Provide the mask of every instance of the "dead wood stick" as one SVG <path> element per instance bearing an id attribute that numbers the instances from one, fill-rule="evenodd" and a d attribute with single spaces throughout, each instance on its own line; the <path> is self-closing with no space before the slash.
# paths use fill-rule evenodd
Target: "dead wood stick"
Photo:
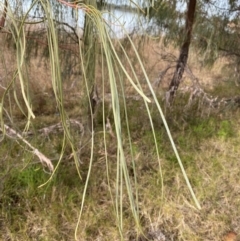
<path id="1" fill-rule="evenodd" d="M 54 167 L 50 159 L 48 158 L 36 148 L 29 143 L 23 136 L 16 131 L 5 124 L 4 123 L 4 127 L 6 131 L 6 134 L 9 138 L 14 139 L 18 138 L 19 139 L 25 143 L 32 151 L 33 154 L 37 156 L 42 164 L 47 166 L 51 173 L 52 171 L 53 173 Z M 2 132 L 4 131 L 0 128 L 0 129 Z"/>

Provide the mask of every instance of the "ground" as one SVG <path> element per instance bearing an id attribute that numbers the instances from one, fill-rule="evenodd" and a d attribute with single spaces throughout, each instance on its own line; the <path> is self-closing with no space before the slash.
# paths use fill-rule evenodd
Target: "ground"
<path id="1" fill-rule="evenodd" d="M 30 82 L 30 94 L 32 107 L 36 117 L 31 123 L 29 130 L 25 133 L 24 138 L 49 158 L 57 169 L 51 177 L 48 169 L 40 164 L 39 160 L 23 142 L 6 136 L 1 140 L 0 157 L 0 235 L 2 240 L 74 240 L 74 233 L 78 241 L 103 240 L 128 240 L 135 241 L 152 240 L 157 241 L 184 240 L 188 241 L 209 240 L 223 240 L 232 241 L 240 231 L 240 219 L 238 214 L 240 210 L 239 194 L 240 190 L 239 143 L 239 108 L 235 106 L 221 106 L 221 108 L 210 108 L 199 99 L 187 108 L 190 92 L 185 91 L 192 83 L 192 77 L 186 73 L 172 109 L 165 108 L 164 97 L 174 69 L 174 61 L 178 54 L 178 50 L 170 45 L 165 47 L 160 39 L 133 37 L 159 102 L 162 107 L 170 130 L 192 188 L 201 207 L 199 210 L 190 193 L 156 105 L 154 102 L 148 105 L 154 127 L 156 142 L 154 138 L 145 105 L 137 93 L 127 80 L 123 78 L 126 102 L 120 97 L 122 132 L 122 139 L 127 169 L 118 168 L 123 165 L 117 157 L 118 150 L 115 124 L 111 106 L 110 85 L 106 79 L 103 86 L 101 62 L 99 60 L 96 75 L 98 86 L 99 100 L 94 119 L 95 131 L 93 136 L 88 132 L 87 101 L 78 60 L 71 55 L 73 66 L 70 71 L 65 64 L 66 58 L 61 57 L 64 97 L 64 106 L 70 119 L 75 120 L 83 125 L 83 129 L 70 124 L 70 131 L 80 162 L 75 164 L 72 154 L 73 150 L 68 143 L 65 147 L 63 130 L 55 129 L 46 133 L 43 129 L 61 122 L 52 87 L 49 59 L 42 56 L 44 49 L 40 46 L 38 54 L 30 52 L 26 72 Z M 215 97 L 231 97 L 237 95 L 238 87 L 233 77 L 229 78 L 228 59 L 221 58 L 211 68 L 202 66 L 200 57 L 192 49 L 188 64 L 203 90 Z M 14 100 L 13 86 L 4 101 L 4 122 L 21 133 L 26 125 L 27 116 L 18 80 L 16 78 L 15 87 L 19 102 Z M 2 53 L 3 60 L 0 66 L 1 82 L 1 97 L 7 84 L 13 79 L 16 63 L 14 59 L 15 50 L 9 41 L 9 45 Z M 152 100 L 142 71 L 137 71 L 137 76 L 146 94 Z M 133 52 L 129 46 L 128 53 L 135 69 L 140 69 Z M 159 82 L 159 74 L 169 66 L 173 66 Z M 133 209 L 139 219 L 139 226 L 135 223 Z M 72 53 L 72 49 L 64 49 L 60 54 Z M 80 221 L 79 217 L 83 199 L 84 203 Z M 1 41 L 6 41 L 5 35 L 1 35 Z M 89 183 L 84 193 L 86 180 Z M 23 113 L 19 109 L 19 104 L 23 107 Z M 133 195 L 129 197 L 129 186 Z M 125 180 L 124 169 L 128 174 Z M 130 71 L 130 64 L 125 67 Z M 59 163 L 63 148 L 64 153 Z M 126 104 L 127 112 L 123 111 Z M 125 45 L 127 40 L 121 40 Z M 129 139 L 128 127 L 131 134 Z"/>

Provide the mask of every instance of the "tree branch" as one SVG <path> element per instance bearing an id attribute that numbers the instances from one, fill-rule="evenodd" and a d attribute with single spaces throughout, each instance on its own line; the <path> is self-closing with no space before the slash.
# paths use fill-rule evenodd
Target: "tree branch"
<path id="1" fill-rule="evenodd" d="M 33 146 L 20 134 L 16 131 L 5 124 L 4 125 L 4 130 L 0 129 L 3 133 L 5 132 L 8 137 L 12 139 L 19 139 L 25 143 L 32 151 L 33 154 L 37 156 L 42 164 L 47 166 L 51 173 L 52 171 L 53 173 L 54 167 L 50 159 L 46 157 L 46 156 Z"/>

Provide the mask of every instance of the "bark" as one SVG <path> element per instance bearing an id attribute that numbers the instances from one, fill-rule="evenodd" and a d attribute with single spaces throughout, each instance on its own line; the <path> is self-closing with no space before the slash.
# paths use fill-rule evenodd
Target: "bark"
<path id="1" fill-rule="evenodd" d="M 168 103 L 171 104 L 175 96 L 177 90 L 180 84 L 188 58 L 190 43 L 191 45 L 191 38 L 194 20 L 195 16 L 196 4 L 196 0 L 189 0 L 188 8 L 186 18 L 185 33 L 185 37 L 180 53 L 175 72 L 172 79 L 169 87 L 168 96 Z"/>

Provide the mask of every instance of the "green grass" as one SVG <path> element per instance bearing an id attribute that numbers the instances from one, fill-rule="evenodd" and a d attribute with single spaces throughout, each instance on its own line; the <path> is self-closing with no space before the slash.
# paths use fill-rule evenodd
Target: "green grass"
<path id="1" fill-rule="evenodd" d="M 177 119 L 170 121 L 170 128 L 173 132 L 173 137 L 179 150 L 185 168 L 191 183 L 202 206 L 202 210 L 198 212 L 195 208 L 164 129 L 158 121 L 158 117 L 153 115 L 157 125 L 156 134 L 159 147 L 164 181 L 164 197 L 161 196 L 161 186 L 158 163 L 156 157 L 152 136 L 147 117 L 138 118 L 138 111 L 130 111 L 129 115 L 136 169 L 139 197 L 139 211 L 141 224 L 146 235 L 157 230 L 167 237 L 174 237 L 174 240 L 203 240 L 212 239 L 217 240 L 225 232 L 238 227 L 237 214 L 240 210 L 240 205 L 235 199 L 240 184 L 238 159 L 239 153 L 238 146 L 240 142 L 238 136 L 238 126 L 239 112 L 231 113 L 231 118 L 222 119 L 216 114 L 209 117 L 195 118 L 181 120 Z M 1 143 L 1 178 L 2 178 L 0 203 L 1 213 L 0 219 L 1 227 L 0 235 L 3 240 L 74 240 L 73 235 L 82 199 L 82 194 L 89 164 L 89 158 L 90 144 L 76 132 L 75 141 L 85 143 L 81 150 L 81 160 L 80 169 L 82 180 L 78 176 L 74 162 L 70 157 L 71 151 L 67 151 L 53 179 L 40 189 L 39 186 L 47 181 L 50 176 L 37 161 L 39 161 L 27 150 L 23 151 L 22 144 L 6 139 Z M 115 140 L 107 137 L 108 147 L 108 160 L 109 180 L 107 179 L 106 164 L 104 158 L 105 152 L 102 140 L 101 122 L 96 121 L 96 132 L 92 173 L 86 195 L 85 205 L 82 219 L 78 234 L 81 240 L 120 240 L 118 232 L 114 208 L 109 191 L 110 189 L 114 197 L 116 169 L 116 160 L 115 156 L 116 146 Z M 57 132 L 45 137 L 41 136 L 34 136 L 34 144 L 47 156 L 56 160 L 61 149 L 61 133 Z M 124 239 L 128 240 L 138 234 L 134 227 L 128 197 L 123 198 Z M 131 180 L 134 180 L 130 156 L 126 156 Z M 36 129 L 40 128 L 43 122 L 41 118 L 33 125 Z M 133 101 L 128 107 L 135 110 Z M 125 145 L 126 151 L 130 152 L 128 145 Z M 207 235 L 204 230 L 210 230 Z M 139 108 L 139 102 L 135 105 Z M 50 119 L 49 123 L 54 120 Z"/>

